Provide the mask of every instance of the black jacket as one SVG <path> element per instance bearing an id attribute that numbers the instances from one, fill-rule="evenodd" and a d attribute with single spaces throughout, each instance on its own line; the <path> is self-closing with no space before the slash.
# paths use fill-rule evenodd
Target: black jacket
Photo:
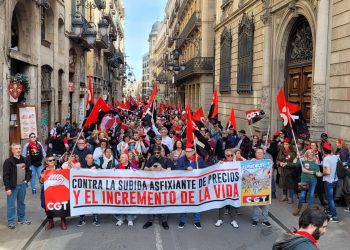
<path id="1" fill-rule="evenodd" d="M 5 160 L 5 161 L 3 165 L 3 180 L 5 188 L 5 190 L 11 190 L 15 189 L 18 183 L 17 182 L 17 168 L 15 160 L 16 159 L 12 156 Z M 29 165 L 26 164 L 25 171 L 25 179 L 28 183 L 29 182 L 31 178 L 31 172 L 29 168 Z M 22 158 L 20 158 L 25 164 L 26 160 L 23 156 L 19 156 Z"/>

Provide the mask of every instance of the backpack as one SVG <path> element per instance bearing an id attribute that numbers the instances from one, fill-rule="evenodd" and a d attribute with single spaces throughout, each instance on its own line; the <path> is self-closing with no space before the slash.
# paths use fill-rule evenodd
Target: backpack
<path id="1" fill-rule="evenodd" d="M 309 239 L 305 237 L 293 235 L 290 235 L 289 237 L 275 242 L 272 248 L 272 250 L 293 250 L 295 247 L 304 242 L 309 241 Z"/>
<path id="2" fill-rule="evenodd" d="M 336 167 L 336 174 L 338 178 L 339 179 L 343 179 L 346 175 L 346 170 L 343 163 L 340 159 L 338 159 Z"/>

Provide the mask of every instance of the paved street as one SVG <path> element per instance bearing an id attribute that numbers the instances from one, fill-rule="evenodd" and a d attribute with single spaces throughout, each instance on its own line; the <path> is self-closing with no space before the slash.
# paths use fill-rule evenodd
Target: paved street
<path id="1" fill-rule="evenodd" d="M 87 218 L 88 223 L 82 228 L 77 228 L 78 218 L 69 220 L 68 230 L 64 232 L 57 227 L 50 231 L 41 230 L 28 249 L 103 249 L 138 249 L 151 250 L 155 249 L 159 250 L 163 249 L 176 250 L 215 249 L 219 250 L 230 249 L 247 249 L 251 250 L 270 249 L 272 244 L 277 237 L 281 234 L 282 230 L 276 223 L 272 223 L 273 227 L 269 229 L 260 225 L 254 229 L 250 224 L 250 208 L 244 208 L 238 218 L 240 229 L 234 229 L 228 222 L 218 229 L 213 225 L 216 221 L 217 211 L 211 211 L 202 214 L 202 230 L 198 230 L 190 223 L 186 224 L 185 229 L 178 229 L 177 224 L 178 224 L 177 215 L 171 216 L 169 222 L 170 230 L 166 231 L 160 225 L 158 221 L 154 226 L 148 229 L 142 229 L 142 225 L 146 220 L 146 216 L 139 216 L 136 221 L 134 227 L 129 227 L 125 224 L 120 227 L 115 226 L 115 219 L 111 216 L 102 216 L 102 224 L 100 228 L 96 227 L 90 223 L 92 218 Z"/>

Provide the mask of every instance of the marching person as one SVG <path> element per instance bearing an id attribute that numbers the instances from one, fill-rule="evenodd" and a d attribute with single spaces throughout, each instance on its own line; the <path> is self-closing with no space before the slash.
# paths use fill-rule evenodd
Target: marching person
<path id="1" fill-rule="evenodd" d="M 32 193 L 33 195 L 36 194 L 36 178 L 40 179 L 41 173 L 43 169 L 42 160 L 46 157 L 46 153 L 42 144 L 38 141 L 36 136 L 35 133 L 30 133 L 29 136 L 29 142 L 24 145 L 22 152 L 22 156 L 27 158 L 26 159 L 26 165 L 28 165 L 32 173 L 31 183 Z"/>
<path id="2" fill-rule="evenodd" d="M 252 226 L 255 227 L 258 225 L 259 221 L 262 221 L 262 225 L 267 226 L 265 227 L 270 228 L 272 227 L 269 221 L 268 220 L 269 206 L 267 205 L 261 205 L 259 206 L 253 206 L 253 218 Z M 257 148 L 255 152 L 255 159 L 253 160 L 261 160 L 265 159 L 264 152 L 265 151 L 261 148 Z M 271 167 L 273 164 L 272 159 L 271 161 Z"/>
<path id="3" fill-rule="evenodd" d="M 158 145 L 155 145 L 153 150 L 153 155 L 146 161 L 144 169 L 146 171 L 158 171 L 171 170 L 173 167 L 172 161 L 169 159 L 165 157 L 161 156 L 162 147 Z M 169 230 L 168 219 L 168 215 L 166 214 L 162 214 L 161 216 L 162 226 L 165 230 Z M 154 219 L 155 215 L 151 214 L 152 215 L 148 215 L 148 221 L 143 225 L 143 229 L 146 229 L 152 226 L 153 224 Z"/>
<path id="4" fill-rule="evenodd" d="M 199 169 L 206 168 L 207 166 L 206 162 L 197 154 L 194 148 L 194 145 L 186 145 L 185 152 L 185 156 L 182 157 L 178 159 L 178 161 L 177 165 L 175 169 L 178 170 L 186 170 L 191 171 L 194 169 Z M 194 226 L 198 229 L 202 229 L 202 227 L 200 221 L 200 213 L 193 213 L 193 218 Z M 178 228 L 183 229 L 187 221 L 187 214 L 183 212 L 180 216 L 180 222 L 178 226 Z"/>
<path id="5" fill-rule="evenodd" d="M 138 170 L 138 166 L 133 163 L 129 161 L 129 159 L 128 154 L 124 154 L 121 154 L 119 160 L 119 164 L 117 165 L 117 169 L 126 170 L 130 169 L 133 170 Z M 136 218 L 136 216 L 131 214 L 122 214 L 120 215 L 116 215 L 115 217 L 117 220 L 116 224 L 117 226 L 121 226 L 124 222 L 126 219 L 128 222 L 128 226 L 133 226 L 134 224 L 133 222 Z"/>
<path id="6" fill-rule="evenodd" d="M 49 155 L 45 157 L 45 166 L 41 174 L 40 183 L 42 184 L 41 195 L 41 205 L 45 210 L 47 216 L 48 222 L 48 226 L 47 224 L 46 230 L 49 230 L 53 228 L 54 226 L 54 215 L 51 210 L 49 210 L 45 209 L 44 187 L 44 171 L 47 170 L 52 170 L 61 169 L 61 167 L 58 167 L 56 164 L 55 158 L 53 156 Z M 62 230 L 67 230 L 67 228 L 66 217 L 62 216 L 61 219 L 60 226 Z"/>
<path id="7" fill-rule="evenodd" d="M 94 152 L 93 153 L 93 157 L 96 162 L 103 154 L 108 145 L 108 141 L 105 139 L 100 139 L 99 142 L 99 146 L 95 148 Z"/>
<path id="8" fill-rule="evenodd" d="M 94 162 L 102 169 L 114 169 L 117 167 L 118 163 L 117 158 L 116 160 L 113 156 L 113 153 L 111 148 L 107 147 L 104 151 L 103 155 L 96 161 Z"/>
<path id="9" fill-rule="evenodd" d="M 93 157 L 94 156 L 90 153 L 88 153 L 85 157 L 85 159 L 86 165 L 82 167 L 84 168 L 94 170 L 96 169 L 100 169 L 100 166 L 95 163 Z M 85 219 L 85 215 L 80 215 L 80 220 L 77 226 L 80 227 L 84 226 L 86 223 Z M 98 227 L 100 226 L 100 222 L 99 222 L 97 214 L 93 214 L 93 225 L 96 225 L 94 226 Z"/>
<path id="10" fill-rule="evenodd" d="M 228 213 L 231 219 L 231 224 L 234 228 L 238 228 L 239 227 L 237 222 L 236 219 L 236 215 L 238 210 L 239 209 L 235 207 L 228 205 L 230 206 L 225 206 L 219 209 L 219 216 L 217 221 L 215 225 L 216 227 L 220 227 L 223 223 L 223 219 L 225 212 L 226 208 L 228 211 Z M 228 162 L 233 162 L 235 161 L 235 157 L 233 149 L 226 149 L 225 152 L 225 159 L 219 163 Z"/>
<path id="11" fill-rule="evenodd" d="M 24 204 L 25 199 L 27 183 L 31 180 L 31 172 L 28 165 L 26 165 L 26 160 L 21 154 L 21 145 L 18 143 L 13 143 L 11 146 L 11 150 L 12 156 L 5 160 L 3 166 L 3 180 L 5 188 L 5 193 L 7 197 L 7 220 L 9 229 L 15 229 L 15 221 L 16 209 L 15 204 L 17 200 L 17 211 L 18 223 L 23 225 L 26 224 L 28 225 L 32 223 L 26 218 L 25 203 Z"/>

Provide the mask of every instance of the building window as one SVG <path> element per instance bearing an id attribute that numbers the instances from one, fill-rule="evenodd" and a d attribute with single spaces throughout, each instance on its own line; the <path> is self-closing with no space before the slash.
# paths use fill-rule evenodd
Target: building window
<path id="1" fill-rule="evenodd" d="M 42 41 L 46 40 L 46 11 L 44 7 L 41 7 L 41 39 Z"/>
<path id="2" fill-rule="evenodd" d="M 41 98 L 42 102 L 51 102 L 52 98 L 51 81 L 52 72 L 52 68 L 50 66 L 46 65 L 43 65 L 41 69 Z"/>
<path id="3" fill-rule="evenodd" d="M 253 17 L 249 17 L 245 12 L 241 21 L 239 25 L 238 38 L 238 51 L 237 88 L 237 93 L 252 93 L 252 84 L 253 62 L 253 52 L 254 30 L 254 21 Z"/>
<path id="4" fill-rule="evenodd" d="M 231 86 L 230 82 L 231 78 L 231 56 L 232 40 L 232 36 L 230 32 L 225 28 L 221 35 L 220 44 L 220 74 L 219 91 L 222 92 L 230 92 L 231 90 Z"/>

